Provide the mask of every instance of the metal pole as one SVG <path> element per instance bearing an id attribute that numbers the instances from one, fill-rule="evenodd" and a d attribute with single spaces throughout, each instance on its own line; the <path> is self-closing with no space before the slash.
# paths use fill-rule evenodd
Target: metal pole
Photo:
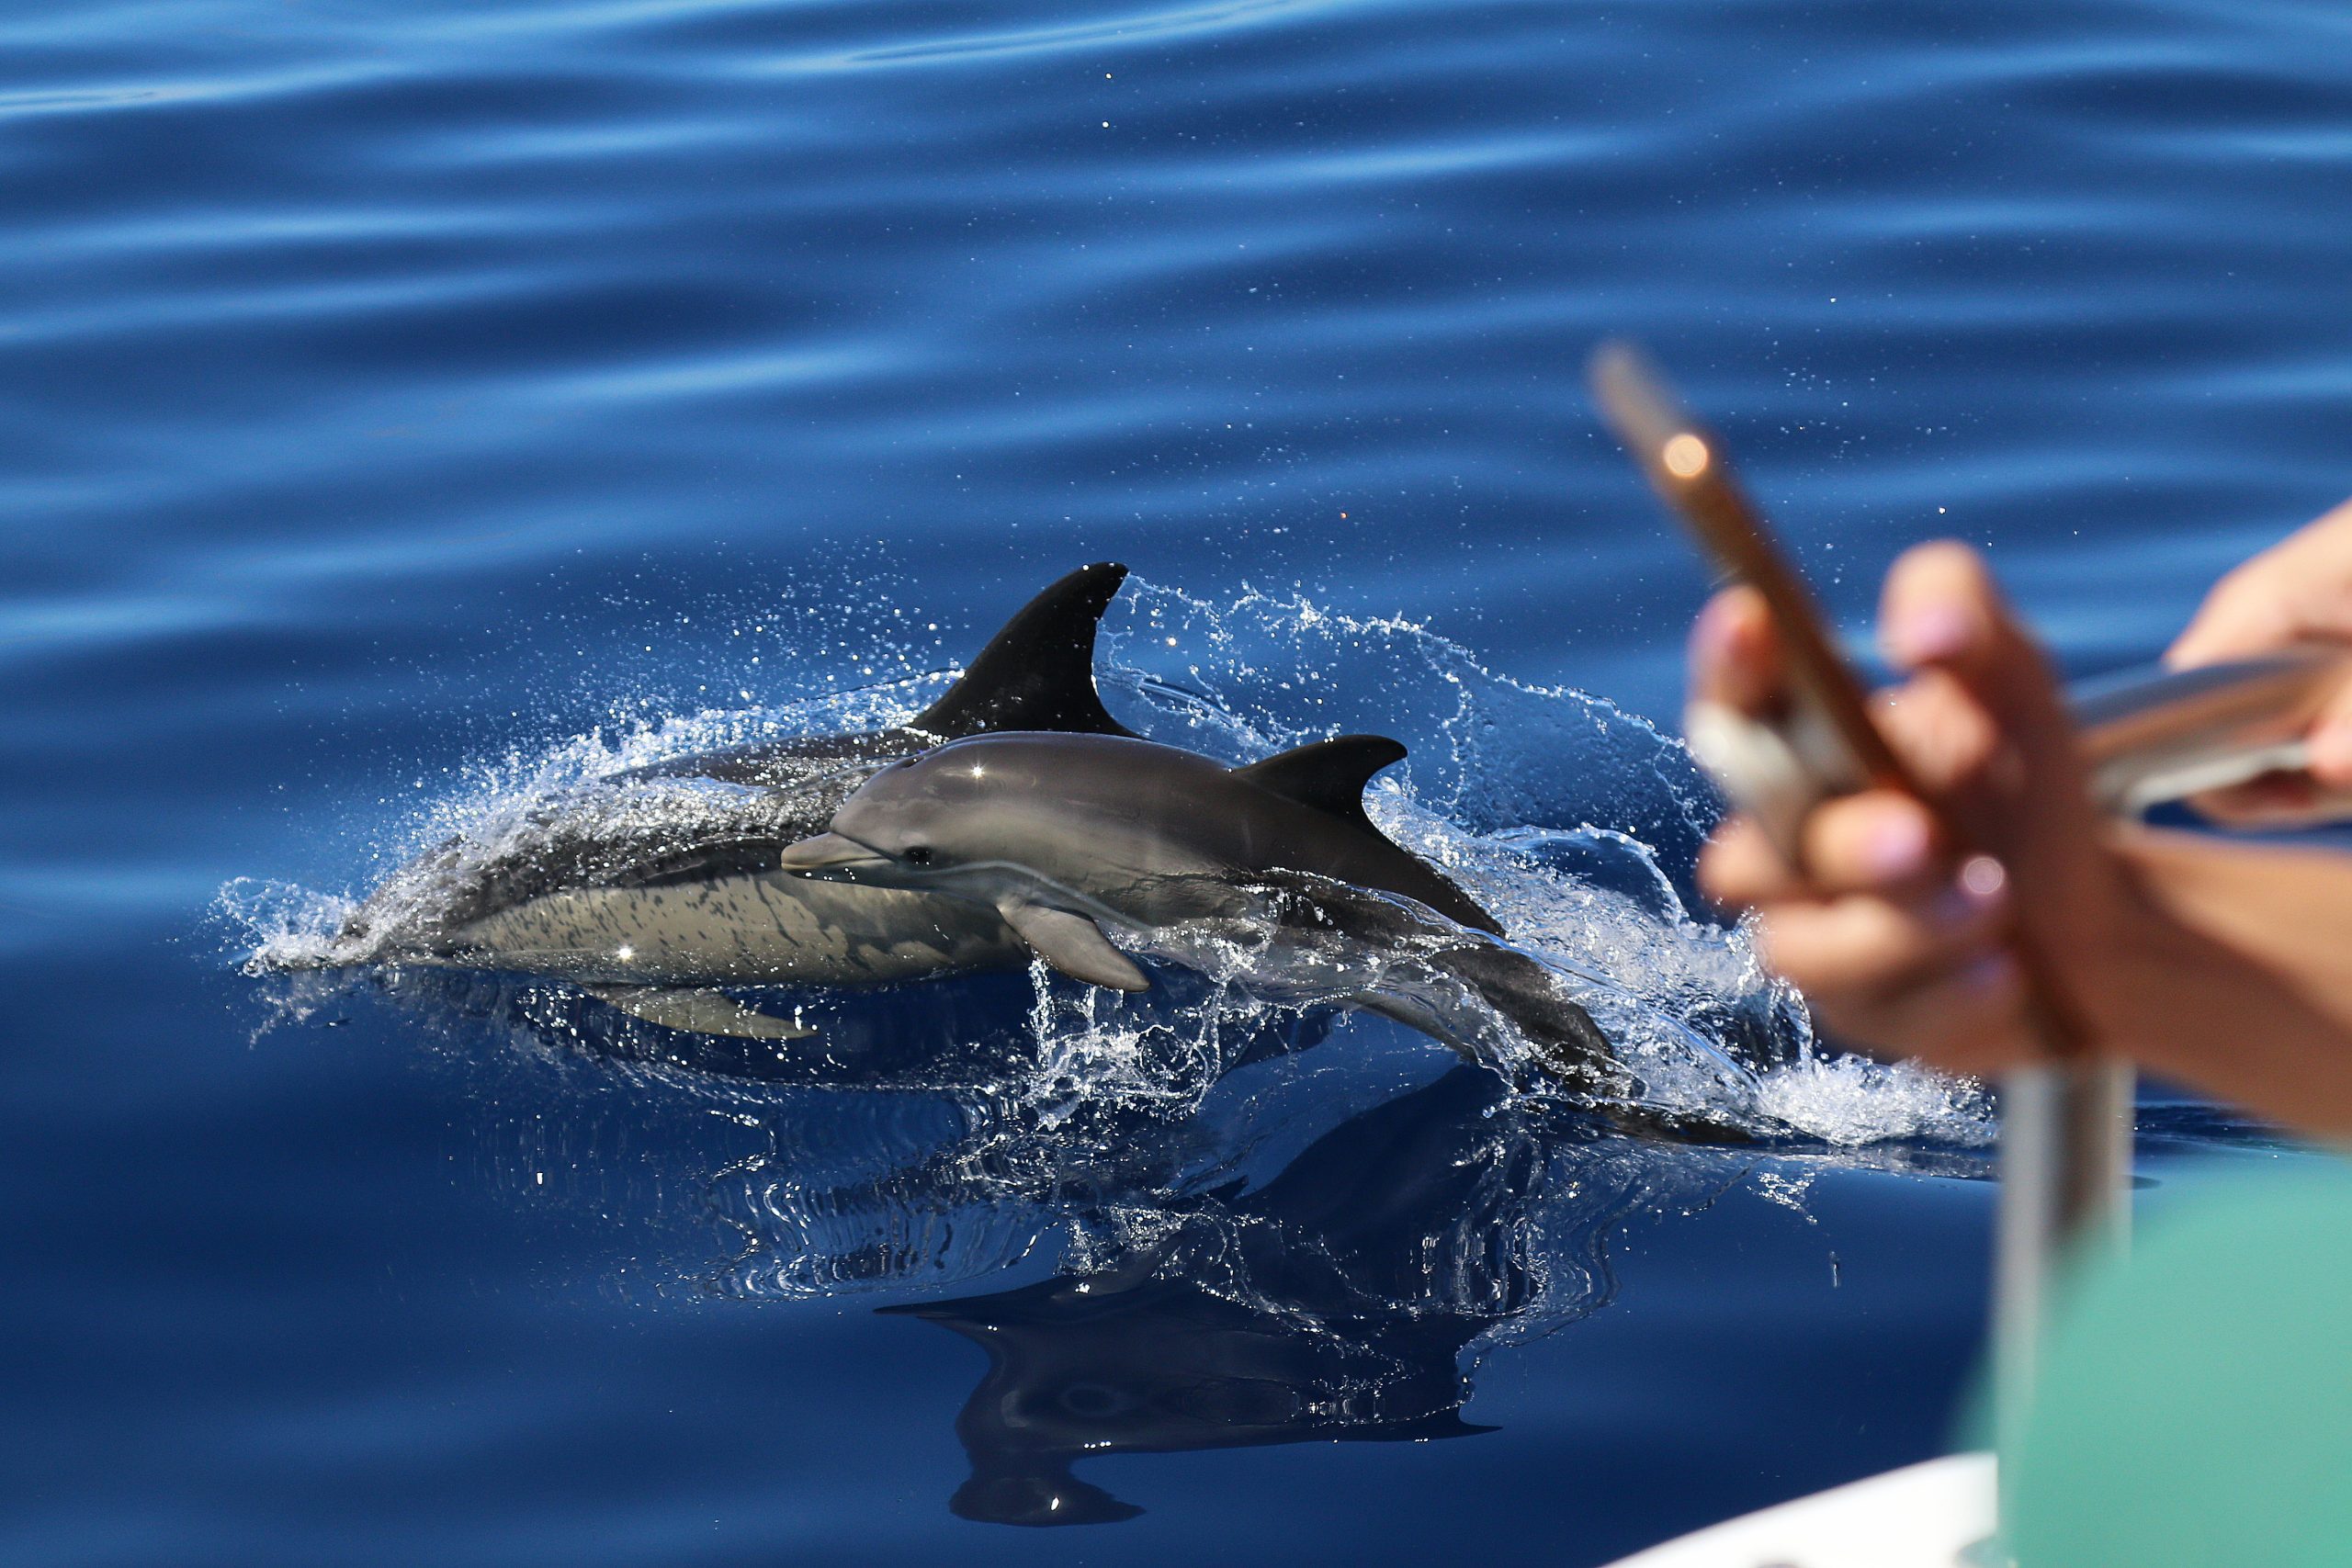
<path id="1" fill-rule="evenodd" d="M 2064 1272 L 2127 1245 L 2135 1073 L 2129 1064 L 2077 1060 L 2020 1067 L 2003 1077 L 1999 1156 L 2000 1193 L 1996 1223 L 1992 1335 L 1994 1423 L 2003 1539 L 2013 1517 L 2011 1483 L 2038 1381 L 2043 1338 Z"/>

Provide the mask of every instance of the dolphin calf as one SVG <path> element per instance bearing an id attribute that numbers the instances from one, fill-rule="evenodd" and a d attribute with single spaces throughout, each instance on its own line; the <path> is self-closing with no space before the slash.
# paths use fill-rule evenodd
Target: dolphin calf
<path id="1" fill-rule="evenodd" d="M 1072 978 L 1127 991 L 1148 988 L 1148 977 L 1107 933 L 1194 967 L 1240 966 L 1252 987 L 1281 998 L 1345 999 L 1400 1020 L 1472 1055 L 1493 1059 L 1491 1025 L 1498 1015 L 1518 1032 L 1550 1077 L 1591 1089 L 1616 1083 L 1609 1041 L 1542 964 L 1501 942 L 1499 924 L 1455 883 L 1382 834 L 1365 815 L 1361 795 L 1373 775 L 1406 755 L 1403 745 L 1378 736 L 1342 736 L 1233 769 L 1202 755 L 1124 736 L 1008 732 L 959 740 L 879 770 L 841 805 L 828 831 L 783 852 L 781 865 L 819 880 L 945 895 L 992 912 L 1043 960 Z"/>
<path id="2" fill-rule="evenodd" d="M 922 891 L 812 881 L 780 869 L 781 850 L 823 827 L 848 795 L 878 767 L 955 739 L 1001 729 L 1128 736 L 1102 706 L 1091 675 L 1098 621 L 1126 576 L 1125 566 L 1098 562 L 1064 576 L 1016 614 L 939 699 L 906 723 L 875 731 L 795 738 L 664 761 L 539 803 L 489 841 L 461 834 L 395 871 L 346 920 L 324 964 L 427 964 L 541 975 L 567 980 L 633 1015 L 672 1028 L 762 1040 L 809 1033 L 791 1021 L 741 1006 L 717 987 L 794 983 L 864 986 L 1025 964 L 1028 947 L 989 907 Z"/>

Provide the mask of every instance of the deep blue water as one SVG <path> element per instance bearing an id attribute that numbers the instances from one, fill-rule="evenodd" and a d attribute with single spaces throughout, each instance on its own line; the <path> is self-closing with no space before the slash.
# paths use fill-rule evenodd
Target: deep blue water
<path id="1" fill-rule="evenodd" d="M 254 932 L 220 905 L 240 877 L 358 892 L 448 813 L 616 736 L 952 666 L 1031 590 L 1079 561 L 1115 557 L 1227 632 L 1295 596 L 1415 656 L 1303 696 L 1284 678 L 1334 645 L 1298 629 L 1217 643 L 1215 676 L 1128 611 L 1117 657 L 1135 677 L 1204 683 L 1281 729 L 1376 719 L 1429 750 L 1464 669 L 1505 720 L 1416 781 L 1531 778 L 1521 824 L 1634 829 L 1680 876 L 1691 829 L 1566 686 L 1672 728 L 1681 636 L 1705 581 L 1585 407 L 1578 367 L 1604 333 L 1645 338 L 1721 425 L 1850 626 L 1897 547 L 1940 531 L 1979 541 L 2076 672 L 2152 658 L 2220 569 L 2340 498 L 2352 370 L 2352 17 L 2330 4 L 225 4 L 18 6 L 0 21 L 0 363 L 6 576 L 0 576 L 0 1123 L 2 1556 L 13 1563 L 299 1563 L 1601 1561 L 1684 1528 L 1938 1450 L 1981 1332 L 1990 1190 L 1971 1139 L 1897 1112 L 1889 1144 L 1754 1156 L 1649 1147 L 1514 1101 L 1419 1037 L 1361 1019 L 1253 1019 L 1232 1073 L 1128 1080 L 1115 1032 L 1062 1019 L 1057 1101 L 1030 1063 L 940 1089 L 748 1085 L 599 1055 L 545 994 L 361 987 L 299 1006 L 237 967 Z M 1041 1531 L 957 1517 L 1007 1510 L 1091 1446 L 1070 1506 L 1133 1519 Z M 2205 1135 L 2144 1146 L 2154 1201 L 2260 1145 Z M 1023 981 L 952 991 L 977 1032 L 1018 1031 L 1035 999 Z"/>

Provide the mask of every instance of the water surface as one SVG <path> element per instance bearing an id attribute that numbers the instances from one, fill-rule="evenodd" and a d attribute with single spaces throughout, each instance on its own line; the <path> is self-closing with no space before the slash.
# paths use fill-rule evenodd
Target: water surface
<path id="1" fill-rule="evenodd" d="M 1520 1101 L 1419 1038 L 1364 1018 L 1242 1018 L 1209 1056 L 1148 1045 L 1073 992 L 977 984 L 874 1024 L 1003 1042 L 953 1087 L 762 1084 L 610 1054 L 562 997 L 501 986 L 363 988 L 291 1011 L 234 965 L 252 932 L 216 904 L 237 878 L 356 893 L 434 829 L 524 781 L 662 733 L 948 669 L 1035 586 L 1098 558 L 1215 613 L 1171 649 L 1125 610 L 1118 668 L 1200 693 L 1260 735 L 1386 727 L 1415 744 L 1410 803 L 1468 831 L 1631 832 L 1674 888 L 1706 807 L 1663 789 L 1674 754 L 1598 743 L 1673 725 L 1680 637 L 1705 581 L 1585 409 L 1577 367 L 1604 332 L 1646 338 L 1726 432 L 1850 627 L 1894 549 L 1939 531 L 1977 541 L 2077 673 L 2151 658 L 2222 567 L 2341 497 L 2352 237 L 2352 22 L 2327 4 L 1728 5 L 197 4 L 25 8 L 0 22 L 10 244 L 0 255 L 0 476 L 9 513 L 0 623 L 0 978 L 10 1002 L 0 1122 L 10 1466 L 0 1555 L 27 1563 L 1404 1561 L 1522 1555 L 1594 1563 L 1686 1527 L 1936 1451 L 1981 1330 L 1989 1195 L 1968 1116 L 1884 1079 L 1838 1103 L 1890 1136 L 1752 1157 L 1652 1148 Z M 2143 1150 L 2157 1203 L 2216 1162 L 2280 1157 L 2177 1111 Z M 1100 1524 L 1062 1530 L 993 1524 L 1067 1472 Z M 1448 669 L 1494 698 L 1492 732 L 1450 730 Z M 1009 1379 L 1039 1404 L 1014 1433 L 973 1396 Z M 1317 633 L 1250 606 L 1299 605 L 1395 639 Z M 1728 953 L 1701 930 L 1589 955 Z M 1681 931 L 1656 888 L 1635 932 Z"/>

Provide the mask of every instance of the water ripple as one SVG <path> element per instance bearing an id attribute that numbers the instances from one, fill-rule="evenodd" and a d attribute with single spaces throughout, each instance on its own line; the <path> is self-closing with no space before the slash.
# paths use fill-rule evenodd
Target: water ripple
<path id="1" fill-rule="evenodd" d="M 1406 726 L 1417 790 L 1459 790 L 1478 836 L 1541 824 L 1560 853 L 1623 829 L 1685 879 L 1698 806 L 1627 813 L 1654 778 L 1604 743 L 1677 712 L 1683 634 L 1709 580 L 1585 407 L 1578 366 L 1605 333 L 1645 335 L 1725 432 L 1858 648 L 1886 558 L 1932 532 L 1975 539 L 2074 669 L 2148 659 L 2226 565 L 2342 496 L 2352 372 L 2352 15 L 2336 0 L 2055 0 L 1796 7 L 1703 0 L 68 0 L 0 14 L 10 244 L 0 257 L 0 964 L 11 1003 L 0 1159 L 9 1163 L 8 1416 L 39 1444 L 0 1557 L 643 1562 L 700 1540 L 729 1559 L 1029 1562 L 1035 1536 L 971 1530 L 918 1497 L 955 1486 L 950 1422 L 971 1368 L 909 1348 L 931 1330 L 803 1298 L 978 1274 L 1068 1235 L 1075 1260 L 1183 1259 L 1258 1325 L 1345 1304 L 1328 1292 L 1246 1289 L 1250 1253 L 1300 1279 L 1362 1183 L 1259 1197 L 1308 1144 L 1425 1082 L 1430 1054 L 1363 1026 L 1214 1089 L 1196 1053 L 1155 1090 L 1107 1013 L 1076 1031 L 1021 1137 L 978 1149 L 942 1107 L 838 1095 L 753 1120 L 708 1087 L 540 1055 L 541 1077 L 419 1075 L 420 1055 L 478 1065 L 481 1040 L 423 1011 L 323 1010 L 259 1044 L 199 920 L 230 878 L 362 886 L 404 823 L 575 736 L 635 736 L 944 669 L 1041 582 L 1106 556 L 1214 604 L 1317 607 L 1316 633 L 1132 649 L 1120 665 L 1176 684 L 1223 671 L 1256 736 Z M 1129 1468 L 1149 1523 L 1115 1544 L 1140 1562 L 1210 1560 L 1273 1538 L 1304 1560 L 1604 1558 L 1754 1503 L 1756 1454 L 1789 1491 L 1931 1451 L 1975 1337 L 1984 1211 L 1970 1182 L 1854 1176 L 1813 1214 L 1792 1166 L 1747 1200 L 1649 1179 L 1546 1128 L 1488 1147 L 1463 1132 L 1424 1164 L 1493 1178 L 1425 1235 L 1530 1245 L 1404 1316 L 1468 1315 L 1424 1360 L 1444 1404 L 1479 1354 L 1611 1299 L 1603 1231 L 1629 1193 L 1673 1205 L 1629 1252 L 1624 1302 L 1480 1392 L 1480 1442 Z M 1787 1120 L 1845 1140 L 1934 1124 L 1939 1089 L 1834 1067 L 1771 1083 Z M 1703 921 L 1632 949 L 1555 902 L 1558 949 L 1598 969 L 1739 946 Z M 1628 1433 L 1708 1434 L 1721 1463 L 1629 1466 Z M 748 1247 L 719 1287 L 786 1301 L 701 1313 L 673 1292 L 729 1268 L 712 1226 Z M 1086 1083 L 1150 1100 L 1155 1134 L 1086 1120 Z M 1447 722 L 1463 690 L 1539 694 L 1476 734 Z M 1460 655 L 1442 671 L 1381 663 L 1405 626 Z M 1684 1001 L 1729 983 L 1713 968 L 1633 964 Z M 1340 1270 L 1351 1292 L 1386 1278 L 1378 1246 Z M 1199 1102 L 1211 1136 L 1158 1112 Z M 1396 1508 L 1438 1483 L 1454 1507 Z"/>

